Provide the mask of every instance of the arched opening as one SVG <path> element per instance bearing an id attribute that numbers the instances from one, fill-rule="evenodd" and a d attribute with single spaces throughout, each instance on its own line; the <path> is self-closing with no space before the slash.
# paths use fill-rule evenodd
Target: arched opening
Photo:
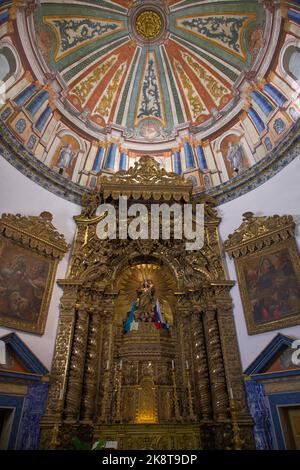
<path id="1" fill-rule="evenodd" d="M 113 417 L 115 422 L 138 425 L 167 423 L 172 421 L 175 417 L 173 398 L 172 372 L 176 363 L 176 353 L 174 341 L 175 329 L 174 318 L 176 307 L 176 299 L 174 293 L 176 289 L 176 278 L 167 265 L 151 257 L 143 262 L 137 258 L 119 272 L 116 284 L 119 293 L 114 306 L 115 327 L 114 350 L 114 362 L 119 370 L 115 375 L 116 404 L 113 408 L 115 413 Z"/>
<path id="2" fill-rule="evenodd" d="M 5 46 L 4 46 L 0 48 L 0 81 L 6 83 L 9 78 L 14 74 L 15 74 L 17 68 L 17 64 L 16 59 L 12 51 L 9 47 Z"/>
<path id="3" fill-rule="evenodd" d="M 283 65 L 286 72 L 296 81 L 300 80 L 300 48 L 292 45 L 288 47 L 287 48 L 284 54 L 283 61 Z"/>

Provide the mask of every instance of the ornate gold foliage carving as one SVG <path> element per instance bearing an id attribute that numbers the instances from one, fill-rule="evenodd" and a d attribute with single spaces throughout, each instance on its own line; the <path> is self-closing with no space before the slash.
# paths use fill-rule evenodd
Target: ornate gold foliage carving
<path id="1" fill-rule="evenodd" d="M 0 220 L 0 232 L 7 238 L 21 243 L 25 247 L 31 248 L 54 258 L 61 259 L 69 248 L 65 240 L 63 235 L 56 230 L 52 223 L 52 214 L 45 211 L 40 214 L 40 216 L 22 216 L 19 214 L 3 214 Z"/>
<path id="2" fill-rule="evenodd" d="M 80 404 L 82 392 L 82 386 L 84 367 L 85 354 L 87 341 L 88 325 L 88 314 L 86 306 L 82 305 L 79 309 L 76 320 L 75 327 L 74 340 L 72 349 L 69 373 L 69 378 L 67 395 L 66 400 L 66 409 L 65 413 L 67 418 L 77 419 L 80 412 Z"/>
<path id="3" fill-rule="evenodd" d="M 300 283 L 300 273 L 299 256 L 294 235 L 295 225 L 292 215 L 264 217 L 256 217 L 252 212 L 248 212 L 243 215 L 243 221 L 241 225 L 228 239 L 225 243 L 225 248 L 229 255 L 234 258 L 247 327 L 248 334 L 254 334 L 294 325 L 299 323 L 299 303 L 297 299 L 297 290 Z M 263 266 L 264 260 L 270 263 L 269 259 L 278 260 L 278 264 L 273 267 L 275 275 L 270 277 L 270 281 L 267 287 L 262 281 L 264 274 L 258 266 Z M 281 261 L 285 256 L 290 264 L 293 274 L 287 275 Z M 283 297 L 285 290 L 287 295 Z M 251 271 L 254 276 L 252 280 Z"/>
<path id="4" fill-rule="evenodd" d="M 193 203 L 205 203 L 205 239 L 203 249 L 193 252 L 185 251 L 185 240 L 99 240 L 96 235 L 96 210 L 99 202 L 111 197 L 113 205 L 120 194 L 128 195 L 132 203 L 135 199 L 191 200 L 191 186 L 179 176 L 165 173 L 152 158 L 142 157 L 139 163 L 128 172 L 100 179 L 100 189 L 86 194 L 82 214 L 75 218 L 78 228 L 68 278 L 59 282 L 64 292 L 61 302 L 61 315 L 46 415 L 42 425 L 42 442 L 47 446 L 47 438 L 57 443 L 53 447 L 67 448 L 71 429 L 74 435 L 83 433 L 86 425 L 94 439 L 107 438 L 113 434 L 119 441 L 119 448 L 184 448 L 230 448 L 234 446 L 232 430 L 232 417 L 229 412 L 228 386 L 235 386 L 240 403 L 234 416 L 242 437 L 250 435 L 251 422 L 248 417 L 236 342 L 231 340 L 235 335 L 229 291 L 233 283 L 227 280 L 221 259 L 218 230 L 219 220 L 214 201 L 210 198 L 196 198 Z M 142 279 L 150 277 L 156 285 L 163 281 L 172 288 L 163 291 L 157 286 L 157 292 L 169 305 L 171 330 L 156 330 L 151 323 L 139 323 L 138 329 L 122 334 L 122 323 L 139 287 L 130 276 L 141 266 L 148 266 L 141 275 Z M 124 308 L 120 302 L 125 290 L 130 298 Z M 157 427 L 149 435 L 150 421 Z M 160 270 L 160 276 L 153 276 L 154 269 Z M 245 446 L 251 447 L 250 438 Z"/>
<path id="5" fill-rule="evenodd" d="M 89 331 L 88 335 L 87 348 L 85 372 L 83 393 L 82 414 L 83 419 L 92 420 L 95 412 L 95 401 L 97 381 L 97 371 L 99 363 L 99 343 L 100 339 L 99 335 L 100 325 L 100 316 L 98 311 L 91 311 L 90 316 Z"/>
<path id="6" fill-rule="evenodd" d="M 101 190 L 102 188 L 105 200 L 110 196 L 114 199 L 118 199 L 121 195 L 131 197 L 136 200 L 142 198 L 147 200 L 151 198 L 158 200 L 162 198 L 168 201 L 174 198 L 177 202 L 181 199 L 189 201 L 192 190 L 192 183 L 184 179 L 184 177 L 160 168 L 159 163 L 153 158 L 149 156 L 142 156 L 139 161 L 135 163 L 134 167 L 129 168 L 126 172 L 120 171 L 110 178 L 104 175 L 100 180 Z"/>
<path id="7" fill-rule="evenodd" d="M 226 385 L 224 365 L 223 360 L 219 334 L 218 321 L 217 323 L 216 311 L 207 309 L 204 314 L 204 322 L 206 341 L 206 345 L 208 353 L 208 357 L 210 380 L 212 390 L 214 414 L 216 420 L 225 420 L 228 416 L 228 409 L 229 405 L 228 396 Z"/>
<path id="8" fill-rule="evenodd" d="M 99 192 L 97 188 L 90 192 L 85 192 L 82 197 L 82 212 L 80 218 L 90 218 L 95 216 L 96 210 L 99 205 L 101 202 L 101 197 Z"/>
<path id="9" fill-rule="evenodd" d="M 229 253 L 231 257 L 236 258 L 243 256 L 282 241 L 293 237 L 294 233 L 295 224 L 292 216 L 288 215 L 280 216 L 276 215 L 269 217 L 257 217 L 251 212 L 247 212 L 243 214 L 243 221 L 241 225 L 233 234 L 229 235 L 224 244 L 225 250 Z"/>

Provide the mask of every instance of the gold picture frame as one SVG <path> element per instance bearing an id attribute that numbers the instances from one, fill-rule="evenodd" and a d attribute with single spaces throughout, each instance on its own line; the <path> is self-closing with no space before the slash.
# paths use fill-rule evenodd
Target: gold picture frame
<path id="1" fill-rule="evenodd" d="M 248 333 L 251 335 L 288 327 L 300 324 L 300 269 L 299 256 L 294 235 L 294 222 L 291 216 L 256 217 L 249 212 L 244 215 L 244 220 L 241 226 L 230 236 L 224 245 L 230 256 L 234 259 Z"/>
<path id="2" fill-rule="evenodd" d="M 38 216 L 24 217 L 18 214 L 3 214 L 0 220 L 0 326 L 7 327 L 40 335 L 44 333 L 58 263 L 62 258 L 68 249 L 63 235 L 59 234 L 52 224 L 52 215 L 48 212 L 43 212 Z"/>

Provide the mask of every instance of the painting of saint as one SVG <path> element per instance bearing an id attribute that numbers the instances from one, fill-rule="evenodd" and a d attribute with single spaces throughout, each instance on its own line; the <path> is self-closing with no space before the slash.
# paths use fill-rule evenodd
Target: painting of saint
<path id="1" fill-rule="evenodd" d="M 79 149 L 78 143 L 72 136 L 66 135 L 61 138 L 61 142 L 55 152 L 54 156 L 52 160 L 52 167 L 56 169 L 59 173 L 71 178 L 73 174 L 75 167 Z"/>
<path id="2" fill-rule="evenodd" d="M 242 143 L 240 141 L 240 137 L 236 135 L 229 135 L 222 141 L 221 146 L 222 155 L 225 163 L 229 178 L 235 177 L 243 172 L 248 166 L 248 165 L 244 150 Z"/>
<path id="3" fill-rule="evenodd" d="M 0 259 L 0 324 L 7 326 L 15 326 L 20 325 L 20 329 L 30 329 L 30 325 L 36 325 L 38 322 L 45 294 L 50 267 L 50 262 L 40 255 L 32 253 L 17 245 L 9 244 L 4 244 L 1 246 Z"/>
<path id="4" fill-rule="evenodd" d="M 71 164 L 75 156 L 75 155 L 70 144 L 65 145 L 67 146 L 63 146 L 59 153 L 56 166 L 59 168 L 67 169 Z"/>
<path id="5" fill-rule="evenodd" d="M 247 259 L 247 263 L 243 264 L 243 274 L 245 279 L 247 294 L 251 307 L 251 311 L 252 317 L 250 321 L 256 325 L 265 324 L 279 321 L 291 316 L 299 314 L 300 310 L 300 287 L 290 254 L 287 248 L 283 248 L 278 251 L 259 256 L 257 255 Z"/>

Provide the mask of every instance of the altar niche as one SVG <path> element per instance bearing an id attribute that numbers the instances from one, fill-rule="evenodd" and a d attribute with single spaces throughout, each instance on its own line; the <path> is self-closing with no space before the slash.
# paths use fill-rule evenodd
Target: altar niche
<path id="1" fill-rule="evenodd" d="M 220 221 L 211 198 L 201 197 L 196 201 L 192 197 L 190 184 L 177 175 L 165 173 L 151 157 L 143 157 L 133 170 L 101 180 L 99 189 L 85 196 L 82 214 L 75 218 L 78 227 L 67 278 L 58 282 L 64 292 L 61 299 L 59 323 L 47 405 L 41 428 L 41 448 L 72 449 L 71 441 L 75 436 L 91 443 L 98 439 L 117 441 L 119 449 L 226 449 L 253 448 L 252 423 L 248 412 L 234 324 L 230 292 L 233 282 L 227 280 L 221 257 L 218 227 Z M 205 204 L 205 244 L 199 251 L 185 251 L 185 240 L 101 240 L 97 238 L 96 227 L 99 219 L 96 215 L 97 205 L 104 200 L 113 204 L 124 192 L 131 202 L 151 203 L 160 199 L 167 203 L 201 202 Z"/>

